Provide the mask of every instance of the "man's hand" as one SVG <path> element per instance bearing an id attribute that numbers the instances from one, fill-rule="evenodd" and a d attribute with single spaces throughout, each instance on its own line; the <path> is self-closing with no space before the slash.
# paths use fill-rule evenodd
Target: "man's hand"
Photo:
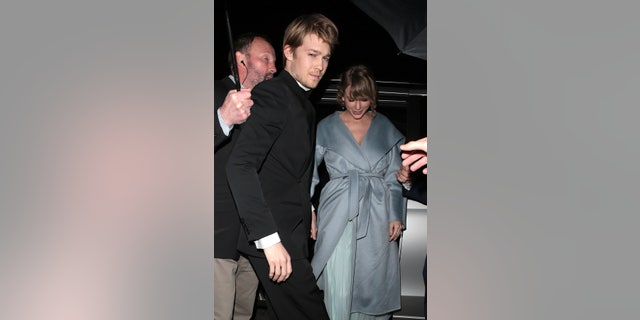
<path id="1" fill-rule="evenodd" d="M 406 143 L 400 146 L 402 152 L 401 156 L 403 160 L 402 163 L 403 166 L 408 166 L 411 171 L 415 171 L 423 167 L 423 174 L 427 174 L 428 170 L 427 166 L 427 137 Z"/>
<path id="2" fill-rule="evenodd" d="M 400 149 L 404 151 L 421 151 L 425 153 L 427 153 L 427 137 L 426 137 L 416 140 L 410 141 L 400 146 Z"/>
<path id="3" fill-rule="evenodd" d="M 251 112 L 250 111 L 253 101 L 251 97 L 250 89 L 243 88 L 239 91 L 233 90 L 229 91 L 220 109 L 220 113 L 223 121 L 229 126 L 242 123 L 246 121 Z"/>
<path id="4" fill-rule="evenodd" d="M 267 260 L 269 265 L 269 278 L 273 281 L 278 283 L 283 282 L 288 279 L 292 272 L 292 268 L 291 261 L 290 257 L 287 251 L 284 247 L 281 242 L 278 243 L 267 248 L 263 249 Z"/>
<path id="5" fill-rule="evenodd" d="M 408 166 L 411 171 L 416 171 L 421 168 L 425 167 L 423 170 L 423 174 L 427 174 L 428 170 L 426 166 L 428 163 L 427 154 L 420 152 L 413 153 L 407 152 L 403 152 L 401 156 L 403 158 L 402 165 L 404 166 Z"/>
<path id="6" fill-rule="evenodd" d="M 310 238 L 314 240 L 317 240 L 317 218 L 315 210 L 312 210 L 311 228 L 310 231 Z"/>

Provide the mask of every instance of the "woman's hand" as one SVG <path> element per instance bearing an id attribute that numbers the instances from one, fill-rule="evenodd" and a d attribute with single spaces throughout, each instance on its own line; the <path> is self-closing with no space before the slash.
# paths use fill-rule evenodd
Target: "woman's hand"
<path id="1" fill-rule="evenodd" d="M 404 165 L 400 167 L 401 168 L 397 171 L 396 176 L 397 180 L 401 183 L 403 184 L 409 181 L 409 176 L 410 170 L 408 166 L 404 166 Z"/>
<path id="2" fill-rule="evenodd" d="M 389 241 L 394 241 L 398 239 L 402 233 L 402 224 L 398 221 L 391 221 L 389 225 L 389 234 L 390 236 Z"/>
<path id="3" fill-rule="evenodd" d="M 310 231 L 310 238 L 314 240 L 317 240 L 317 226 L 316 219 L 317 219 L 315 210 L 312 210 L 311 228 Z"/>

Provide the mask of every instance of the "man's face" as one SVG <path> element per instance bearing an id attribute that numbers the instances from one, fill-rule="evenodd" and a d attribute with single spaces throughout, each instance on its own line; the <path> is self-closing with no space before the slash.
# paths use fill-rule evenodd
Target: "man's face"
<path id="1" fill-rule="evenodd" d="M 287 61 L 285 69 L 299 82 L 306 87 L 311 88 L 316 88 L 319 82 L 325 73 L 328 65 L 331 54 L 331 48 L 329 44 L 321 39 L 316 34 L 308 34 L 303 39 L 301 46 L 294 49 L 288 45 L 284 48 L 285 57 Z"/>
<path id="2" fill-rule="evenodd" d="M 248 53 L 244 55 L 246 58 L 241 60 L 245 62 L 245 65 L 240 64 L 238 68 L 246 68 L 246 79 L 241 80 L 244 87 L 251 89 L 259 83 L 272 78 L 277 70 L 275 64 L 275 52 L 273 47 L 264 39 L 257 37 L 253 41 Z"/>

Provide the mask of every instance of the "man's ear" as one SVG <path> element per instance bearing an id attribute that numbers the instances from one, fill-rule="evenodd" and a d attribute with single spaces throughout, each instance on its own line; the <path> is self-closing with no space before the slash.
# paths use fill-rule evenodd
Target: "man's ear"
<path id="1" fill-rule="evenodd" d="M 239 63 L 245 59 L 245 57 L 243 53 L 239 51 L 236 51 L 235 53 L 236 61 Z"/>
<path id="2" fill-rule="evenodd" d="M 286 59 L 287 60 L 293 60 L 293 52 L 294 50 L 291 45 L 285 45 L 283 49 L 284 55 Z"/>

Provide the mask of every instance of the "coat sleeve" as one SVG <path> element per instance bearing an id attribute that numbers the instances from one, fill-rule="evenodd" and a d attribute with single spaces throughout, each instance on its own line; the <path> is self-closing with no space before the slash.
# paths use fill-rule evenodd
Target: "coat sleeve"
<path id="1" fill-rule="evenodd" d="M 255 103 L 252 109 L 252 114 L 243 125 L 242 130 L 236 132 L 237 138 L 226 167 L 229 185 L 233 195 L 243 227 L 250 241 L 255 241 L 278 231 L 275 221 L 263 194 L 259 177 L 259 171 L 272 146 L 282 131 L 286 121 L 286 111 L 282 109 L 282 100 L 274 97 L 275 93 L 264 92 L 265 90 L 258 91 L 254 88 L 252 94 Z"/>
<path id="2" fill-rule="evenodd" d="M 423 173 L 419 172 L 419 174 L 414 174 L 415 178 L 412 178 L 412 186 L 410 190 L 403 189 L 403 195 L 407 198 L 412 200 L 417 201 L 427 206 L 427 179 L 426 175 L 420 176 Z"/>
<path id="3" fill-rule="evenodd" d="M 323 161 L 324 155 L 326 148 L 323 146 L 317 143 L 315 147 L 315 155 L 314 166 L 313 175 L 310 192 L 310 197 L 314 197 L 315 187 L 319 184 L 320 180 L 320 176 L 318 170 L 319 164 Z"/>

